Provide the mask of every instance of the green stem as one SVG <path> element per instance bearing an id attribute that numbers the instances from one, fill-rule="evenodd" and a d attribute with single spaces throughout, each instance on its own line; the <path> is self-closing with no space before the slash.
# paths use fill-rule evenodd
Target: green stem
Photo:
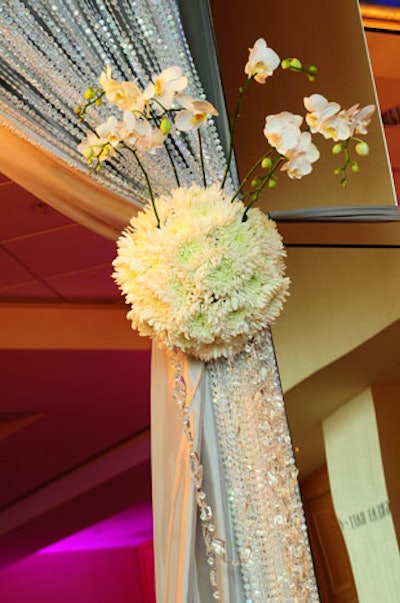
<path id="1" fill-rule="evenodd" d="M 243 189 L 248 181 L 259 166 L 262 162 L 270 153 L 267 154 L 262 156 L 252 167 L 248 172 L 238 188 L 235 193 L 231 201 L 232 202 L 236 199 Z"/>
<path id="2" fill-rule="evenodd" d="M 172 167 L 177 185 L 179 187 L 181 186 L 177 170 L 170 150 L 169 149 L 167 144 L 165 140 L 164 142 L 164 146 L 166 150 Z"/>
<path id="3" fill-rule="evenodd" d="M 253 205 L 257 202 L 260 196 L 262 191 L 269 181 L 279 166 L 281 162 L 286 158 L 280 155 L 275 161 L 271 167 L 271 168 L 267 175 L 263 178 L 261 186 L 258 187 L 257 191 L 254 195 L 252 201 L 248 204 L 243 215 L 242 220 L 244 223 L 247 219 L 248 212 Z"/>
<path id="4" fill-rule="evenodd" d="M 345 157 L 345 162 L 341 169 L 340 167 L 343 176 L 341 182 L 342 186 L 346 186 L 347 182 L 347 177 L 346 173 L 348 167 L 351 162 L 351 160 L 349 152 L 349 146 L 350 140 L 349 138 L 343 146 L 343 149 Z"/>
<path id="5" fill-rule="evenodd" d="M 164 112 L 160 115 L 164 115 L 169 111 L 154 97 L 152 97 L 148 100 L 155 102 L 155 103 L 160 106 L 163 111 Z"/>
<path id="6" fill-rule="evenodd" d="M 173 170 L 175 179 L 178 187 L 180 187 L 180 182 L 175 163 L 174 162 L 172 155 L 165 141 L 164 142 L 164 146 L 168 155 L 169 160 Z M 151 100 L 153 100 L 163 109 L 164 113 L 160 116 L 154 115 L 154 114 L 150 112 L 151 117 L 149 118 L 145 118 L 149 120 L 154 120 L 159 126 L 159 122 L 162 117 L 162 115 L 164 115 L 168 112 L 162 104 L 153 97 Z"/>
<path id="7" fill-rule="evenodd" d="M 139 167 L 143 174 L 145 178 L 149 193 L 152 207 L 156 220 L 157 224 L 157 228 L 160 228 L 160 219 L 156 208 L 154 195 L 150 181 L 147 172 L 144 167 L 137 154 L 136 150 L 126 145 L 122 146 L 127 149 L 132 153 L 136 160 Z"/>
<path id="8" fill-rule="evenodd" d="M 349 149 L 349 141 L 346 141 L 346 143 L 344 146 L 344 152 L 346 161 L 344 167 L 345 170 L 351 161 L 349 152 L 348 147 Z"/>
<path id="9" fill-rule="evenodd" d="M 92 99 L 87 101 L 85 105 L 82 105 L 82 111 L 80 115 L 80 116 L 82 120 L 85 118 L 87 109 L 91 106 L 97 104 L 95 103 L 105 95 L 104 91 L 101 92 L 99 92 L 99 94 Z"/>
<path id="10" fill-rule="evenodd" d="M 226 181 L 229 171 L 232 158 L 233 150 L 234 136 L 238 117 L 244 93 L 252 80 L 253 80 L 254 76 L 251 76 L 239 89 L 239 93 L 236 105 L 230 136 L 228 157 L 226 167 L 220 189 L 223 190 L 225 186 Z"/>
<path id="11" fill-rule="evenodd" d="M 204 161 L 203 150 L 202 140 L 201 135 L 200 128 L 198 128 L 197 133 L 198 131 L 199 150 L 201 165 L 202 171 L 202 175 L 204 188 L 208 187 L 207 186 L 207 182 L 206 178 Z"/>

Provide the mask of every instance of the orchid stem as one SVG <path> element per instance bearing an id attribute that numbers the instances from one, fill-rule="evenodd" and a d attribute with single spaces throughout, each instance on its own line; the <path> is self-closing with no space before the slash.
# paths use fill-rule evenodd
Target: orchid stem
<path id="1" fill-rule="evenodd" d="M 204 188 L 208 187 L 207 186 L 207 183 L 205 169 L 204 160 L 203 149 L 201 133 L 199 127 L 198 132 L 199 150 L 201 165 L 202 171 L 202 175 Z"/>
<path id="2" fill-rule="evenodd" d="M 180 182 L 178 174 L 175 163 L 173 159 L 172 154 L 165 140 L 164 142 L 164 146 L 166 150 L 172 167 L 174 174 L 175 179 L 178 187 L 181 187 Z"/>
<path id="3" fill-rule="evenodd" d="M 168 155 L 169 160 L 173 170 L 175 179 L 178 187 L 180 187 L 180 182 L 176 167 L 170 150 L 165 140 L 164 141 L 164 146 Z M 146 116 L 142 111 L 141 115 L 147 119 L 155 121 L 159 126 L 160 117 L 150 112 L 150 117 Z M 163 114 L 168 113 L 167 109 L 158 101 L 153 97 L 152 100 L 158 104 L 163 110 Z"/>
<path id="4" fill-rule="evenodd" d="M 242 181 L 231 200 L 232 203 L 238 196 L 242 191 L 244 187 L 250 178 L 262 162 L 270 153 L 266 154 L 268 155 L 263 155 L 252 167 L 248 172 Z"/>
<path id="5" fill-rule="evenodd" d="M 238 118 L 243 96 L 248 86 L 252 80 L 254 76 L 251 76 L 239 89 L 239 93 L 236 105 L 231 131 L 229 145 L 229 150 L 228 155 L 227 162 L 224 174 L 221 184 L 221 190 L 223 190 L 227 179 L 231 163 L 233 151 L 234 136 L 236 127 L 237 120 Z"/>
<path id="6" fill-rule="evenodd" d="M 157 228 L 160 228 L 160 219 L 156 208 L 154 195 L 150 181 L 147 172 L 144 167 L 138 156 L 137 152 L 129 147 L 126 146 L 133 154 L 145 178 L 149 193 L 150 197 L 151 203 L 156 220 L 157 224 Z"/>
<path id="7" fill-rule="evenodd" d="M 260 196 L 262 191 L 276 171 L 279 165 L 285 158 L 281 156 L 279 156 L 272 165 L 269 172 L 263 179 L 262 185 L 258 189 L 254 195 L 252 200 L 247 206 L 244 212 L 242 219 L 243 223 L 247 221 L 247 215 L 253 204 L 257 202 Z"/>

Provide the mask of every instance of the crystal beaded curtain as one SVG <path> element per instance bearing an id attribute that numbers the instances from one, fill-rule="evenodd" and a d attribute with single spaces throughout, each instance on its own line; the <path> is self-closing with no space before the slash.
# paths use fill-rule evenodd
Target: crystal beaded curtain
<path id="1" fill-rule="evenodd" d="M 136 80 L 143 88 L 152 75 L 171 65 L 179 65 L 190 81 L 189 95 L 205 98 L 183 31 L 177 0 L 13 0 L 3 0 L 0 4 L 0 56 L 0 111 L 14 130 L 35 144 L 58 156 L 79 171 L 88 170 L 76 148 L 88 129 L 93 129 L 106 118 L 103 107 L 88 112 L 86 123 L 79 123 L 74 110 L 82 101 L 84 90 L 90 85 L 96 83 L 106 64 L 111 64 L 114 79 Z M 94 176 L 101 184 L 129 199 L 139 206 L 147 202 L 148 192 L 136 165 L 129 154 Z M 195 134 L 189 135 L 175 132 L 168 141 L 182 184 L 200 180 L 201 169 L 198 163 L 198 142 Z M 176 186 L 166 151 L 161 149 L 154 156 L 148 155 L 142 159 L 152 175 L 152 184 L 156 194 L 169 191 Z M 214 124 L 210 122 L 208 128 L 204 129 L 203 146 L 209 180 L 222 178 L 225 160 Z"/>

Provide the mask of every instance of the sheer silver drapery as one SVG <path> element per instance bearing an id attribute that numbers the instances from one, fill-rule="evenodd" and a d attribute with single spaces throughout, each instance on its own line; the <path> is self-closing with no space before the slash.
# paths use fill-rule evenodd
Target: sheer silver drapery
<path id="1" fill-rule="evenodd" d="M 38 1 L 10 0 L 0 7 L 0 26 L 2 33 L 0 40 L 0 111 L 8 126 L 25 138 L 60 158 L 76 170 L 89 172 L 76 148 L 88 130 L 93 128 L 105 118 L 105 108 L 97 108 L 88 112 L 87 123 L 79 123 L 74 109 L 82 102 L 84 90 L 90 85 L 96 83 L 106 64 L 111 64 L 114 79 L 137 80 L 138 84 L 145 87 L 152 75 L 171 65 L 179 65 L 190 81 L 188 93 L 201 98 L 205 97 L 183 29 L 178 0 L 66 0 Z M 147 202 L 148 190 L 129 153 L 95 176 L 98 183 L 140 206 Z M 201 180 L 197 135 L 174 132 L 168 143 L 183 184 Z M 210 181 L 220 179 L 224 169 L 224 156 L 222 146 L 214 124 L 210 122 L 204 133 L 203 143 L 207 173 Z M 162 149 L 153 156 L 143 157 L 143 161 L 151 172 L 154 191 L 158 194 L 171 190 L 176 185 L 166 151 Z M 218 86 L 218 72 L 216 68 L 214 88 Z M 204 1 L 203 12 L 208 5 Z"/>

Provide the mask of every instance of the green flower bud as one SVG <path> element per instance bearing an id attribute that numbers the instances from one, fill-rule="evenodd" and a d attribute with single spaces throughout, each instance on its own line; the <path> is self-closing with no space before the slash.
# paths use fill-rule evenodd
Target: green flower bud
<path id="1" fill-rule="evenodd" d="M 90 87 L 88 88 L 87 88 L 84 94 L 84 98 L 89 101 L 93 99 L 96 95 L 96 92 L 94 88 Z"/>
<path id="2" fill-rule="evenodd" d="M 260 181 L 261 180 L 258 177 L 254 178 L 251 182 L 251 186 L 255 188 L 256 187 L 259 185 Z"/>
<path id="3" fill-rule="evenodd" d="M 341 173 L 341 169 L 339 168 L 335 168 L 337 169 L 334 169 L 333 173 L 336 175 L 340 174 Z"/>
<path id="4" fill-rule="evenodd" d="M 261 167 L 264 169 L 269 169 L 272 165 L 272 161 L 270 157 L 266 157 L 262 160 L 261 165 Z"/>
<path id="5" fill-rule="evenodd" d="M 99 161 L 100 159 L 102 160 L 106 159 L 110 154 L 110 150 L 109 146 L 105 146 L 102 150 L 100 154 L 99 155 Z"/>
<path id="6" fill-rule="evenodd" d="M 358 155 L 363 156 L 365 156 L 369 154 L 369 146 L 366 142 L 362 141 L 364 142 L 360 142 L 356 145 L 355 149 Z"/>
<path id="7" fill-rule="evenodd" d="M 281 68 L 284 69 L 289 69 L 290 67 L 290 59 L 286 58 L 281 61 Z"/>
<path id="8" fill-rule="evenodd" d="M 353 162 L 351 168 L 354 173 L 358 173 L 360 169 L 358 164 L 357 162 Z"/>
<path id="9" fill-rule="evenodd" d="M 276 178 L 271 178 L 268 182 L 268 188 L 273 188 L 277 186 L 278 182 Z"/>
<path id="10" fill-rule="evenodd" d="M 165 118 L 163 118 L 160 125 L 160 129 L 161 131 L 164 135 L 168 135 L 171 129 L 171 123 L 169 119 Z"/>
<path id="11" fill-rule="evenodd" d="M 291 58 L 293 59 L 290 59 L 290 68 L 296 70 L 302 69 L 302 64 L 299 59 L 295 58 Z"/>
<path id="12" fill-rule="evenodd" d="M 308 73 L 314 75 L 316 75 L 318 70 L 316 66 L 314 65 L 309 65 L 308 68 Z"/>
<path id="13" fill-rule="evenodd" d="M 101 106 L 103 105 L 103 101 L 102 98 L 98 98 L 95 103 L 96 106 Z"/>
<path id="14" fill-rule="evenodd" d="M 338 143 L 334 145 L 332 149 L 332 153 L 335 155 L 340 153 L 342 149 L 342 147 L 340 143 Z"/>
<path id="15" fill-rule="evenodd" d="M 93 147 L 90 146 L 85 149 L 84 149 L 83 153 L 84 157 L 88 160 L 93 156 Z"/>
<path id="16" fill-rule="evenodd" d="M 311 82 L 315 82 L 316 78 L 316 76 L 314 75 L 308 74 L 308 80 Z"/>

